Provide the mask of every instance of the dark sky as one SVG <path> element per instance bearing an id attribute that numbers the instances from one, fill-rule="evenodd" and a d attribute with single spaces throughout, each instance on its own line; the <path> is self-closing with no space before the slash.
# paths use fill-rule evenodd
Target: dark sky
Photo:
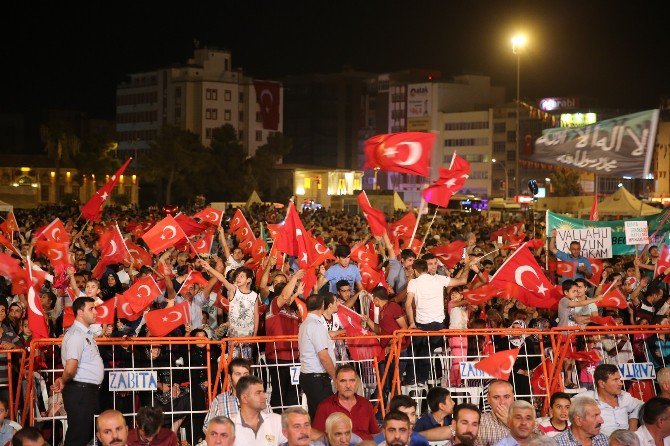
<path id="1" fill-rule="evenodd" d="M 300 2 L 236 0 L 192 0 L 188 2 L 88 2 L 77 7 L 69 2 L 11 2 L 5 5 L 1 26 L 2 85 L 6 88 L 0 96 L 0 111 L 18 111 L 52 107 L 86 111 L 93 117 L 114 118 L 116 85 L 130 73 L 183 62 L 192 54 L 194 37 L 203 44 L 231 49 L 234 65 L 254 77 L 273 78 L 288 74 L 339 71 L 345 64 L 361 71 L 381 72 L 413 67 L 439 69 L 447 76 L 469 73 L 490 74 L 495 84 L 506 86 L 509 99 L 515 94 L 516 62 L 509 40 L 516 30 L 525 30 L 530 42 L 521 59 L 521 97 L 529 98 L 573 95 L 598 99 L 601 106 L 641 110 L 658 106 L 659 95 L 670 94 L 670 75 L 666 74 L 670 31 L 658 2 L 582 1 L 417 1 L 324 1 Z"/>

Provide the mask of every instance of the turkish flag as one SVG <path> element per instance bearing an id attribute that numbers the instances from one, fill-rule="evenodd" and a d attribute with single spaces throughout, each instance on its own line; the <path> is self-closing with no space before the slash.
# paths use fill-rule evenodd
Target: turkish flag
<path id="1" fill-rule="evenodd" d="M 510 236 L 514 236 L 519 234 L 522 232 L 523 222 L 521 222 L 516 224 L 502 228 L 492 232 L 490 236 L 491 241 L 498 241 L 498 236 L 502 236 L 503 241 L 509 241 Z"/>
<path id="2" fill-rule="evenodd" d="M 32 338 L 35 339 L 50 338 L 48 326 L 42 305 L 34 286 L 32 263 L 29 257 L 27 257 L 27 271 L 29 284 L 27 292 L 27 302 L 28 324 L 32 334 Z"/>
<path id="3" fill-rule="evenodd" d="M 60 243 L 52 241 L 44 240 L 37 240 L 36 247 L 36 251 L 46 256 L 54 268 L 55 274 L 60 274 L 67 269 L 67 267 L 71 265 L 68 249 L 68 245 L 64 243 Z"/>
<path id="4" fill-rule="evenodd" d="M 526 247 L 530 249 L 538 249 L 544 247 L 545 243 L 545 239 L 533 239 L 526 242 Z"/>
<path id="5" fill-rule="evenodd" d="M 469 163 L 459 156 L 454 155 L 450 169 L 439 168 L 439 178 L 431 185 L 422 191 L 422 196 L 426 202 L 442 207 L 447 207 L 452 196 L 456 193 L 463 187 L 469 176 L 470 172 L 470 167 Z"/>
<path id="6" fill-rule="evenodd" d="M 220 293 L 217 293 L 217 296 L 215 301 L 214 304 L 215 307 L 220 308 L 226 312 L 230 311 L 229 310 L 229 301 L 227 297 Z"/>
<path id="7" fill-rule="evenodd" d="M 15 232 L 19 231 L 19 227 L 13 211 L 10 211 L 4 221 L 0 225 L 0 231 L 12 238 L 14 233 Z"/>
<path id="8" fill-rule="evenodd" d="M 618 287 L 614 286 L 613 282 L 605 292 L 602 299 L 596 303 L 596 307 L 607 308 L 615 308 L 624 309 L 628 307 L 628 304 L 624 296 Z"/>
<path id="9" fill-rule="evenodd" d="M 368 263 L 364 263 L 359 266 L 360 272 L 362 279 L 362 285 L 364 289 L 368 292 L 372 292 L 378 285 L 384 286 L 385 288 L 389 288 L 385 280 L 383 272 L 371 267 Z"/>
<path id="10" fill-rule="evenodd" d="M 186 235 L 175 219 L 172 216 L 168 215 L 142 236 L 143 239 L 153 254 L 158 254 L 168 248 L 173 246 L 180 241 L 186 238 Z"/>
<path id="11" fill-rule="evenodd" d="M 575 276 L 577 266 L 576 262 L 564 261 L 558 261 L 556 265 L 556 271 L 558 275 L 563 277 L 570 278 L 574 278 Z"/>
<path id="12" fill-rule="evenodd" d="M 209 224 L 216 226 L 220 226 L 222 222 L 223 211 L 218 210 L 210 207 L 208 207 L 193 215 L 194 218 L 200 219 L 201 223 Z"/>
<path id="13" fill-rule="evenodd" d="M 517 298 L 522 299 L 533 296 L 537 299 L 532 299 L 534 307 L 543 308 L 552 308 L 557 306 L 559 299 L 555 299 L 551 291 L 554 286 L 545 275 L 530 251 L 523 245 L 508 258 L 492 277 L 490 283 L 503 288 L 508 284 L 512 284 L 520 287 L 528 292 L 528 296 L 524 293 Z"/>
<path id="14" fill-rule="evenodd" d="M 389 227 L 390 237 L 395 238 L 401 240 L 410 240 L 412 233 L 417 221 L 416 217 L 414 212 L 410 212 L 398 220 L 390 224 Z"/>
<path id="15" fill-rule="evenodd" d="M 252 245 L 251 252 L 252 259 L 256 262 L 258 262 L 264 258 L 266 254 L 267 245 L 265 241 L 259 238 L 254 240 Z"/>
<path id="16" fill-rule="evenodd" d="M 403 247 L 404 250 L 406 248 L 411 250 L 418 256 L 423 244 L 422 240 L 418 239 L 419 238 L 414 238 L 408 245 Z"/>
<path id="17" fill-rule="evenodd" d="M 101 217 L 103 205 L 112 193 L 114 188 L 118 182 L 120 177 L 123 173 L 133 158 L 129 158 L 110 179 L 107 183 L 98 190 L 81 209 L 81 216 L 87 220 L 94 221 L 99 221 Z"/>
<path id="18" fill-rule="evenodd" d="M 256 95 L 256 102 L 258 103 L 263 121 L 263 129 L 270 130 L 278 130 L 280 118 L 280 88 L 281 84 L 277 82 L 271 81 L 254 80 L 254 87 Z"/>
<path id="19" fill-rule="evenodd" d="M 122 294 L 116 294 L 116 312 L 118 318 L 125 319 L 130 321 L 134 321 L 142 317 L 144 310 L 137 312 L 133 311 L 131 305 L 131 300 Z"/>
<path id="20" fill-rule="evenodd" d="M 474 305 L 479 305 L 483 304 L 496 297 L 498 297 L 501 292 L 500 288 L 490 284 L 486 284 L 476 289 L 465 289 L 463 292 L 464 297 L 468 300 L 468 302 Z"/>
<path id="21" fill-rule="evenodd" d="M 148 312 L 145 317 L 147 327 L 151 336 L 156 337 L 161 337 L 166 335 L 178 327 L 185 324 L 190 323 L 190 309 L 187 301 L 185 301 L 179 304 L 159 310 L 153 310 Z"/>
<path id="22" fill-rule="evenodd" d="M 583 351 L 578 351 L 568 350 L 566 353 L 566 357 L 569 358 L 574 359 L 579 362 L 599 362 L 601 359 L 597 352 L 595 350 Z"/>
<path id="23" fill-rule="evenodd" d="M 153 262 L 152 256 L 145 250 L 137 244 L 127 239 L 125 242 L 133 263 L 133 267 L 138 271 L 144 265 L 148 266 L 152 266 Z"/>
<path id="24" fill-rule="evenodd" d="M 99 279 L 103 274 L 107 266 L 117 264 L 123 263 L 127 260 L 132 258 L 119 229 L 115 223 L 111 228 L 105 230 L 98 240 L 101 247 L 101 252 L 98 262 L 92 272 L 93 276 Z"/>
<path id="25" fill-rule="evenodd" d="M 309 262 L 310 242 L 306 236 L 307 232 L 296 210 L 293 202 L 290 202 L 285 220 L 280 233 L 280 237 L 274 242 L 278 250 L 289 255 L 296 257 L 301 269 L 309 268 Z"/>
<path id="26" fill-rule="evenodd" d="M 377 268 L 378 264 L 378 256 L 375 250 L 374 245 L 371 241 L 364 245 L 363 242 L 359 242 L 352 247 L 350 257 L 351 259 L 359 264 L 359 266 L 363 264 L 368 264 L 373 268 Z"/>
<path id="27" fill-rule="evenodd" d="M 548 385 L 548 381 L 544 372 L 546 367 L 544 359 L 542 363 L 533 370 L 530 381 L 533 390 L 533 394 L 540 395 L 547 394 Z"/>
<path id="28" fill-rule="evenodd" d="M 375 358 L 381 361 L 385 358 L 384 351 L 381 347 L 377 338 L 371 335 L 368 339 L 349 339 L 345 341 L 350 354 L 351 359 L 355 361 L 364 360 Z M 362 325 L 361 316 L 357 313 L 344 305 L 339 305 L 337 314 L 340 321 L 348 336 L 366 336 L 370 334 Z"/>
<path id="29" fill-rule="evenodd" d="M 371 168 L 379 168 L 386 171 L 392 171 L 417 175 L 426 177 L 430 175 L 430 164 L 431 154 L 436 138 L 436 133 L 412 132 L 404 132 L 400 133 L 381 134 L 368 139 L 365 143 L 366 162 L 364 167 Z"/>
<path id="30" fill-rule="evenodd" d="M 382 236 L 387 230 L 387 224 L 385 215 L 383 211 L 373 208 L 370 203 L 365 191 L 363 191 L 356 197 L 360 208 L 368 222 L 372 233 L 376 236 Z"/>
<path id="31" fill-rule="evenodd" d="M 127 233 L 131 233 L 135 239 L 141 238 L 143 234 L 156 224 L 155 220 L 148 220 L 143 222 L 132 222 L 127 224 L 125 229 Z"/>
<path id="32" fill-rule="evenodd" d="M 63 310 L 62 326 L 63 330 L 65 330 L 71 326 L 73 325 L 75 318 L 73 311 L 72 306 L 66 306 Z"/>
<path id="33" fill-rule="evenodd" d="M 270 232 L 270 237 L 274 240 L 276 240 L 280 232 L 283 225 L 283 223 L 278 223 L 280 224 L 267 224 L 268 231 Z"/>
<path id="34" fill-rule="evenodd" d="M 509 376 L 513 370 L 514 364 L 519 354 L 520 348 L 497 352 L 485 358 L 474 364 L 474 367 L 482 371 L 495 378 L 503 380 L 508 380 Z"/>
<path id="35" fill-rule="evenodd" d="M 214 233 L 212 230 L 208 229 L 198 240 L 193 242 L 193 246 L 195 250 L 195 254 L 199 255 L 203 255 L 207 256 L 210 255 L 214 238 Z"/>
<path id="36" fill-rule="evenodd" d="M 0 275 L 11 279 L 11 278 L 15 277 L 21 273 L 22 269 L 20 265 L 19 260 L 1 252 L 0 253 Z"/>
<path id="37" fill-rule="evenodd" d="M 179 213 L 175 218 L 175 220 L 183 230 L 187 237 L 190 237 L 201 234 L 208 227 L 204 224 L 199 223 L 194 219 L 190 217 L 185 214 Z"/>
<path id="38" fill-rule="evenodd" d="M 43 228 L 37 231 L 35 238 L 39 239 L 44 238 L 45 240 L 54 241 L 60 243 L 65 243 L 69 245 L 70 241 L 70 238 L 62 222 L 59 218 L 57 218 Z"/>
<path id="39" fill-rule="evenodd" d="M 599 220 L 598 209 L 598 198 L 599 197 L 595 196 L 594 197 L 591 210 L 589 219 L 592 221 L 597 221 Z"/>
<path id="40" fill-rule="evenodd" d="M 592 272 L 592 276 L 588 281 L 595 286 L 599 285 L 601 280 L 604 267 L 603 266 L 603 262 L 601 259 L 597 259 L 589 258 L 589 261 L 591 265 Z"/>
<path id="41" fill-rule="evenodd" d="M 660 274 L 665 272 L 670 266 L 670 245 L 663 244 L 661 249 L 659 257 L 656 264 L 655 275 L 656 276 Z"/>
<path id="42" fill-rule="evenodd" d="M 181 294 L 182 290 L 186 291 L 190 289 L 191 286 L 198 284 L 204 287 L 208 284 L 208 280 L 204 278 L 204 276 L 198 271 L 192 270 L 194 271 L 190 271 L 188 275 L 182 284 L 176 294 Z"/>
<path id="43" fill-rule="evenodd" d="M 4 235 L 0 234 L 0 244 L 4 246 L 9 250 L 14 252 L 15 253 L 20 256 L 21 255 L 20 253 L 10 240 L 7 239 Z"/>
<path id="44" fill-rule="evenodd" d="M 109 299 L 102 304 L 96 307 L 97 318 L 96 319 L 96 323 L 101 324 L 113 324 L 115 317 L 115 299 Z"/>
<path id="45" fill-rule="evenodd" d="M 443 264 L 449 268 L 453 268 L 463 257 L 463 249 L 465 249 L 467 245 L 465 241 L 457 240 L 448 244 L 429 249 L 428 251 L 436 256 Z"/>
<path id="46" fill-rule="evenodd" d="M 145 309 L 158 297 L 163 293 L 152 276 L 146 276 L 137 279 L 130 288 L 123 293 L 125 301 L 129 303 L 133 313 L 137 313 L 141 312 Z"/>
<path id="47" fill-rule="evenodd" d="M 590 318 L 591 322 L 603 326 L 616 326 L 617 324 L 615 319 L 611 316 L 595 316 L 591 315 Z"/>

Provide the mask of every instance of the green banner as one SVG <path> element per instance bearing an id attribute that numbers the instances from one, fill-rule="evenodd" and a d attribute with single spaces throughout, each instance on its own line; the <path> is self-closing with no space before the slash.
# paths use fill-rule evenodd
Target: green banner
<path id="1" fill-rule="evenodd" d="M 652 216 L 631 218 L 626 220 L 594 221 L 583 219 L 572 218 L 567 216 L 549 211 L 546 212 L 547 235 L 550 236 L 553 229 L 579 229 L 605 227 L 611 228 L 612 236 L 612 249 L 613 255 L 618 255 L 635 254 L 635 245 L 626 245 L 626 240 L 624 226 L 624 221 L 647 221 L 650 239 L 650 244 L 659 245 L 663 243 L 668 243 L 670 234 L 670 209 L 661 213 Z"/>

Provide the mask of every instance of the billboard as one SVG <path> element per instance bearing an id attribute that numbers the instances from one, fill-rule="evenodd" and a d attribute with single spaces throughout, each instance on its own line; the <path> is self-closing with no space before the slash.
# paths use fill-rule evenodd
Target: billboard
<path id="1" fill-rule="evenodd" d="M 422 83 L 420 84 L 410 84 L 407 88 L 407 131 L 431 131 L 432 91 L 433 85 L 430 83 Z"/>

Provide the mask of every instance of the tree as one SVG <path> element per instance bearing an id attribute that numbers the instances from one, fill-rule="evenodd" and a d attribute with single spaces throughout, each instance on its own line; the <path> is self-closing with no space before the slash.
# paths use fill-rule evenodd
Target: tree
<path id="1" fill-rule="evenodd" d="M 254 182 L 254 188 L 266 199 L 276 199 L 271 196 L 272 178 L 272 169 L 282 158 L 291 152 L 292 148 L 292 142 L 281 133 L 277 132 L 269 136 L 266 144 L 260 146 L 250 161 Z"/>
<path id="2" fill-rule="evenodd" d="M 81 140 L 76 135 L 73 129 L 63 121 L 59 120 L 53 120 L 40 127 L 40 131 L 41 139 L 48 157 L 54 160 L 55 166 L 55 184 L 56 200 L 60 201 L 60 169 L 63 164 L 71 164 L 80 151 Z"/>
<path id="3" fill-rule="evenodd" d="M 563 197 L 580 195 L 582 191 L 579 181 L 580 177 L 579 173 L 573 170 L 563 169 L 556 169 L 550 174 L 551 184 L 553 189 L 552 194 L 556 196 Z"/>
<path id="4" fill-rule="evenodd" d="M 82 139 L 81 144 L 80 151 L 75 161 L 75 166 L 81 174 L 94 175 L 99 179 L 104 177 L 107 174 L 111 175 L 120 167 L 121 163 L 117 156 L 117 151 L 118 143 L 111 138 L 98 134 L 90 134 Z"/>
<path id="5" fill-rule="evenodd" d="M 170 204 L 180 199 L 188 198 L 198 192 L 198 183 L 196 177 L 202 167 L 204 150 L 200 142 L 199 135 L 172 125 L 168 125 L 163 127 L 155 142 L 150 143 L 150 148 L 138 161 L 146 178 L 150 181 L 160 181 L 164 189 L 164 202 Z"/>
<path id="6" fill-rule="evenodd" d="M 253 188 L 253 181 L 249 163 L 244 149 L 237 136 L 237 131 L 231 125 L 227 124 L 218 128 L 213 129 L 211 145 L 205 157 L 206 161 L 203 171 L 202 179 L 208 200 L 213 201 L 223 200 L 228 201 L 242 201 L 246 199 Z"/>

